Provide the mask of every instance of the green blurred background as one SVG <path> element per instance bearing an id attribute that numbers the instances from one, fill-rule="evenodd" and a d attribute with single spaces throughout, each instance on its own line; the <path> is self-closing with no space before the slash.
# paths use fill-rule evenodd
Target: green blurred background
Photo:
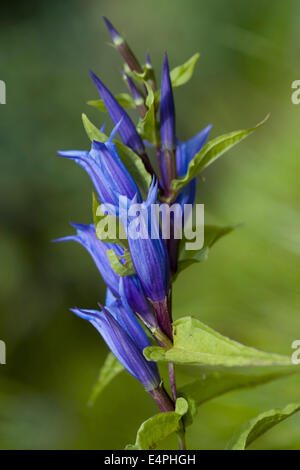
<path id="1" fill-rule="evenodd" d="M 299 137 L 300 107 L 291 104 L 291 82 L 300 78 L 299 61 L 300 3 L 296 0 L 226 0 L 194 0 L 128 1 L 29 0 L 18 4 L 6 1 L 1 3 L 0 30 L 0 78 L 7 84 L 7 105 L 0 106 L 1 198 L 0 273 L 0 338 L 7 343 L 7 365 L 0 365 L 0 448 L 17 449 L 121 449 L 134 439 L 139 424 L 156 412 L 155 406 L 139 384 L 127 372 L 115 379 L 92 409 L 85 405 L 107 351 L 103 341 L 91 325 L 72 315 L 67 309 L 72 306 L 93 307 L 104 298 L 104 285 L 87 253 L 77 244 L 53 245 L 50 239 L 71 233 L 68 221 L 89 223 L 91 219 L 91 184 L 86 174 L 72 162 L 56 158 L 56 149 L 85 148 L 89 145 L 79 117 L 84 110 L 99 126 L 109 118 L 85 104 L 88 99 L 96 99 L 97 95 L 87 71 L 91 67 L 114 92 L 126 91 L 119 75 L 122 60 L 109 44 L 109 37 L 101 17 L 105 14 L 126 37 L 142 62 L 148 47 L 158 74 L 161 68 L 163 51 L 167 49 L 172 67 L 182 63 L 198 50 L 201 57 L 192 81 L 175 92 L 178 137 L 185 140 L 211 121 L 214 125 L 213 136 L 240 128 L 251 127 L 271 111 L 271 118 L 263 128 L 206 171 L 204 181 L 199 183 L 199 202 L 205 202 L 207 222 L 221 224 L 244 222 L 244 226 L 214 247 L 207 261 L 182 273 L 175 285 L 174 317 L 192 314 L 220 332 L 249 345 L 273 352 L 292 354 L 291 343 L 300 337 L 299 203 L 300 143 Z M 295 376 L 251 391 L 235 392 L 205 404 L 192 427 L 188 429 L 188 446 L 195 449 L 222 449 L 236 427 L 262 411 L 300 400 L 300 377 Z M 252 447 L 259 449 L 300 449 L 300 416 L 294 416 L 258 440 Z M 171 439 L 164 446 L 176 449 L 176 439 Z M 180 380 L 189 380 L 180 373 Z"/>

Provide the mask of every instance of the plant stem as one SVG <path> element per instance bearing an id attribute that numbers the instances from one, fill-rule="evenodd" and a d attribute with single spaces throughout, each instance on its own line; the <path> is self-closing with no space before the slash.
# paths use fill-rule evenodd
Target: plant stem
<path id="1" fill-rule="evenodd" d="M 183 426 L 183 429 L 177 433 L 179 444 L 179 449 L 182 450 L 187 450 L 186 443 L 185 434 L 185 430 Z"/>
<path id="2" fill-rule="evenodd" d="M 176 384 L 175 375 L 175 371 L 174 364 L 172 363 L 168 363 L 169 377 L 172 394 L 174 400 L 176 403 L 177 395 Z"/>
<path id="3" fill-rule="evenodd" d="M 173 399 L 176 404 L 177 396 L 176 382 L 175 373 L 175 367 L 173 363 L 169 363 L 168 366 L 170 383 Z M 180 429 L 177 433 L 179 445 L 179 449 L 182 450 L 186 450 L 185 428 L 184 423 L 182 418 L 180 424 Z M 168 304 L 169 314 L 171 322 L 172 322 L 172 287 L 171 287 L 168 299 Z"/>
<path id="4" fill-rule="evenodd" d="M 162 412 L 165 412 L 174 411 L 174 403 L 164 388 L 162 384 L 160 386 L 153 390 L 149 391 L 149 392 L 156 403 Z"/>

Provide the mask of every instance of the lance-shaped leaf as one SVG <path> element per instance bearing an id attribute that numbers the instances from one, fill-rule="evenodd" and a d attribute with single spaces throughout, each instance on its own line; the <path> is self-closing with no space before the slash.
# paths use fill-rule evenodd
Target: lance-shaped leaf
<path id="1" fill-rule="evenodd" d="M 120 158 L 128 171 L 139 187 L 143 193 L 143 194 L 147 194 L 152 181 L 152 177 L 147 171 L 140 157 L 131 149 L 120 142 L 114 141 Z M 106 142 L 109 138 L 97 128 L 88 118 L 85 114 L 82 114 L 82 119 L 85 130 L 88 136 L 91 141 L 96 140 L 102 142 Z"/>
<path id="2" fill-rule="evenodd" d="M 173 89 L 180 86 L 188 82 L 191 78 L 193 74 L 195 66 L 201 54 L 197 53 L 196 53 L 187 61 L 183 64 L 174 68 L 171 72 L 170 75 Z"/>
<path id="3" fill-rule="evenodd" d="M 268 115 L 265 119 L 254 127 L 246 130 L 240 130 L 229 133 L 216 138 L 209 142 L 194 156 L 189 165 L 188 170 L 185 176 L 181 178 L 174 179 L 172 183 L 172 188 L 176 195 L 184 186 L 197 176 L 207 167 L 226 152 L 262 126 L 265 123 L 269 116 Z"/>
<path id="4" fill-rule="evenodd" d="M 123 365 L 118 361 L 114 355 L 110 352 L 108 354 L 102 367 L 101 367 L 98 379 L 93 388 L 91 394 L 89 398 L 88 405 L 93 406 L 96 400 L 102 392 L 116 376 L 120 374 L 124 369 Z"/>
<path id="5" fill-rule="evenodd" d="M 205 402 L 232 391 L 256 387 L 290 375 L 300 371 L 300 367 L 295 367 L 287 366 L 274 369 L 270 368 L 262 372 L 253 372 L 252 368 L 242 373 L 222 371 L 214 372 L 205 371 L 199 378 L 185 385 L 178 390 L 178 395 L 183 397 L 189 402 L 189 411 L 185 419 L 185 424 L 191 424 L 192 420 L 196 413 L 199 406 Z"/>
<path id="6" fill-rule="evenodd" d="M 116 100 L 122 107 L 131 108 L 135 108 L 135 103 L 133 98 L 127 93 L 121 93 L 114 95 L 114 96 Z M 99 100 L 88 100 L 87 104 L 96 108 L 103 112 L 107 112 L 107 109 L 102 99 L 97 99 Z"/>
<path id="7" fill-rule="evenodd" d="M 174 433 L 180 430 L 180 420 L 186 413 L 188 409 L 188 405 L 185 399 L 179 397 L 176 402 L 176 407 L 174 412 L 170 412 L 160 413 L 146 420 L 140 427 L 137 433 L 135 444 L 126 446 L 126 450 L 151 450 L 156 448 L 159 443 Z"/>
<path id="8" fill-rule="evenodd" d="M 300 410 L 300 403 L 295 404 L 290 404 L 282 409 L 273 409 L 265 412 L 252 419 L 239 428 L 234 434 L 230 441 L 226 445 L 226 450 L 244 450 L 256 439 L 273 427 L 294 414 Z"/>
<path id="9" fill-rule="evenodd" d="M 204 228 L 204 242 L 203 247 L 199 250 L 186 250 L 185 248 L 187 240 L 184 236 L 180 242 L 179 250 L 178 267 L 176 275 L 177 275 L 192 264 L 202 262 L 206 260 L 210 249 L 216 242 L 224 236 L 232 232 L 237 226 L 228 226 L 222 227 L 210 225 L 206 225 Z"/>
<path id="10" fill-rule="evenodd" d="M 82 115 L 82 119 L 83 125 L 87 135 L 91 141 L 96 140 L 100 142 L 107 142 L 108 140 L 108 136 L 102 132 L 89 120 L 87 116 L 83 113 Z"/>
<path id="11" fill-rule="evenodd" d="M 249 347 L 245 346 L 222 335 L 196 319 L 191 317 L 183 317 L 173 324 L 174 343 L 173 347 L 168 350 L 160 347 L 149 347 L 144 350 L 144 354 L 147 359 L 153 361 L 162 361 L 173 362 L 178 364 L 201 365 L 230 367 L 253 366 L 271 366 L 292 365 L 290 357 L 265 352 Z"/>
<path id="12" fill-rule="evenodd" d="M 146 105 L 148 109 L 144 118 L 140 119 L 137 126 L 137 129 L 142 138 L 150 142 L 155 146 L 158 144 L 157 132 L 155 112 L 155 98 L 154 93 L 152 89 L 147 82 L 143 82 L 146 88 L 148 93 L 146 100 Z"/>

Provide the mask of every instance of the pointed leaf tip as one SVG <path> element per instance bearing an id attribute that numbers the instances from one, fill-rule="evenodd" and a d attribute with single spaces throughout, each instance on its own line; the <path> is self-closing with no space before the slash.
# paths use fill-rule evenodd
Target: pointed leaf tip
<path id="1" fill-rule="evenodd" d="M 230 441 L 226 444 L 225 450 L 245 450 L 251 443 L 270 429 L 294 414 L 300 410 L 300 403 L 292 403 L 281 409 L 273 409 L 262 413 L 241 426 L 234 434 Z"/>

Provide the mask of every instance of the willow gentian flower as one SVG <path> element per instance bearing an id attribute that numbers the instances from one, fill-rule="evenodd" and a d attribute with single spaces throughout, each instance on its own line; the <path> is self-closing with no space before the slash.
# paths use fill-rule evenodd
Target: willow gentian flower
<path id="1" fill-rule="evenodd" d="M 159 213 L 152 209 L 158 208 L 157 201 L 158 185 L 153 178 L 146 201 L 136 206 L 137 202 L 136 198 L 129 202 L 126 222 L 128 238 L 128 242 L 131 258 L 134 268 L 147 297 L 149 298 L 154 308 L 159 325 L 164 333 L 171 337 L 172 333 L 167 304 L 167 300 L 170 284 L 170 272 L 169 259 L 165 240 L 162 237 L 159 222 Z M 134 231 L 136 226 L 137 218 L 136 213 L 139 212 L 138 221 L 140 228 L 140 234 Z M 133 211 L 136 207 L 137 211 Z"/>
<path id="2" fill-rule="evenodd" d="M 111 301 L 111 297 L 107 306 L 101 308 L 101 311 L 97 310 L 80 309 L 76 308 L 70 310 L 80 317 L 91 322 L 93 326 L 97 329 L 112 352 L 121 363 L 134 377 L 140 381 L 147 391 L 152 391 L 158 388 L 161 380 L 157 368 L 156 363 L 147 361 L 143 355 L 143 349 L 150 345 L 148 338 L 132 312 L 125 307 L 120 300 Z"/>
<path id="3" fill-rule="evenodd" d="M 158 183 L 153 179 L 152 183 L 149 189 L 147 200 L 138 205 L 138 208 L 141 227 L 141 231 L 145 231 L 139 236 L 134 236 L 130 229 L 130 223 L 136 219 L 136 214 L 131 216 L 131 208 L 133 204 L 137 204 L 136 198 L 130 201 L 128 209 L 128 218 L 127 222 L 128 228 L 128 243 L 132 261 L 138 276 L 147 296 L 153 301 L 159 301 L 164 299 L 168 295 L 170 276 L 169 278 L 168 257 L 165 241 L 162 238 L 159 223 L 158 213 L 154 218 L 152 206 L 157 204 Z"/>
<path id="4" fill-rule="evenodd" d="M 75 228 L 77 233 L 73 235 L 63 237 L 53 240 L 57 242 L 74 241 L 80 244 L 88 251 L 96 265 L 103 279 L 111 291 L 116 295 L 118 295 L 119 289 L 119 277 L 112 268 L 107 255 L 107 250 L 114 249 L 117 255 L 120 256 L 123 254 L 123 249 L 117 245 L 109 243 L 105 243 L 98 239 L 96 236 L 95 228 L 93 224 L 89 225 L 83 224 L 71 223 L 71 226 Z"/>
<path id="5" fill-rule="evenodd" d="M 111 204 L 118 208 L 120 195 L 125 195 L 132 199 L 136 194 L 139 200 L 142 199 L 137 185 L 125 167 L 119 156 L 115 145 L 110 139 L 108 142 L 103 143 L 93 140 L 90 152 L 84 151 L 59 151 L 58 154 L 63 157 L 70 158 L 86 170 L 92 181 L 100 202 L 104 204 Z M 123 125 L 119 122 L 118 126 Z"/>
<path id="6" fill-rule="evenodd" d="M 160 127 L 161 145 L 164 159 L 163 157 L 161 164 L 160 163 L 162 174 L 162 185 L 167 196 L 171 196 L 171 182 L 176 176 L 176 165 L 175 154 L 176 144 L 175 121 L 175 108 L 173 94 L 167 54 L 165 52 L 163 67 L 161 85 L 160 116 Z"/>
<path id="7" fill-rule="evenodd" d="M 153 307 L 147 299 L 138 278 L 135 274 L 121 278 L 112 268 L 107 255 L 108 250 L 113 249 L 118 256 L 122 256 L 124 252 L 122 248 L 117 244 L 107 243 L 97 239 L 94 225 L 76 224 L 71 224 L 78 232 L 74 235 L 64 237 L 53 240 L 57 242 L 74 241 L 82 245 L 88 251 L 96 265 L 104 281 L 107 285 L 110 291 L 117 297 L 121 297 L 123 304 L 133 311 L 145 324 L 151 331 L 156 330 L 158 324 L 153 311 Z"/>

